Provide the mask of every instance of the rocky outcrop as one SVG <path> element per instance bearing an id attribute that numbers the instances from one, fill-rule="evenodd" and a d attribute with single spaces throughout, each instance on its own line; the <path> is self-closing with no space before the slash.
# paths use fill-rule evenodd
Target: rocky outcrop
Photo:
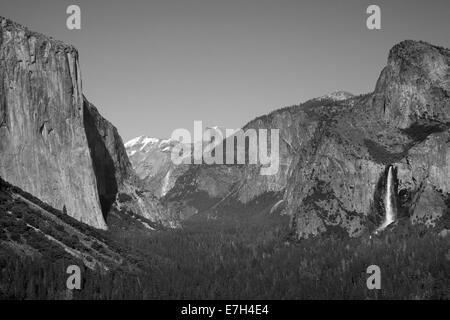
<path id="1" fill-rule="evenodd" d="M 449 74 L 450 50 L 430 45 L 424 42 L 404 41 L 393 48 L 390 52 L 387 65 L 382 72 L 374 93 L 374 97 L 377 101 L 376 106 L 380 108 L 379 112 L 383 115 L 385 121 L 392 126 L 404 129 L 408 128 L 420 121 L 434 122 L 448 124 L 450 120 L 450 115 L 448 111 L 449 95 Z"/>
<path id="2" fill-rule="evenodd" d="M 39 34 L 29 31 L 24 27 L 0 17 L 0 175 L 5 179 L 59 209 L 65 208 L 70 215 L 83 222 L 99 228 L 106 228 L 100 205 L 91 156 L 83 124 L 83 100 L 80 70 L 77 51 L 72 47 Z"/>
<path id="3" fill-rule="evenodd" d="M 429 226 L 435 226 L 437 221 L 449 212 L 449 208 L 450 182 L 449 184 L 450 170 L 450 131 L 447 131 L 430 135 L 426 140 L 410 149 L 407 156 L 398 163 L 398 184 L 399 194 L 401 197 L 402 205 L 409 215 L 414 223 L 423 223 Z"/>

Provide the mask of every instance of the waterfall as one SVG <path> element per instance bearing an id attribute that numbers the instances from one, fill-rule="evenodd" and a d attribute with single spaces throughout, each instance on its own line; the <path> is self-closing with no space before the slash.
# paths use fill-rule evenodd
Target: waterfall
<path id="1" fill-rule="evenodd" d="M 393 180 L 393 167 L 389 166 L 387 178 L 386 188 L 385 201 L 385 218 L 382 224 L 376 231 L 376 233 L 384 230 L 385 228 L 396 220 L 396 199 L 395 188 Z"/>
<path id="2" fill-rule="evenodd" d="M 165 196 L 166 194 L 169 190 L 170 177 L 171 173 L 171 169 L 169 169 L 169 170 L 164 177 L 163 182 L 163 184 L 161 190 L 161 196 Z"/>

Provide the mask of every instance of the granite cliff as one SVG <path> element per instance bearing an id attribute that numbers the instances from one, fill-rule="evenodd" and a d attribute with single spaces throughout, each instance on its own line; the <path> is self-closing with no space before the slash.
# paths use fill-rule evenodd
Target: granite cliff
<path id="1" fill-rule="evenodd" d="M 141 188 L 140 182 L 131 166 L 120 136 L 114 126 L 101 116 L 97 109 L 83 96 L 80 67 L 77 49 L 41 34 L 35 33 L 16 23 L 0 17 L 0 177 L 30 193 L 82 222 L 101 229 L 107 229 L 107 217 L 112 208 L 141 215 L 151 220 L 165 224 L 173 224 L 171 220 L 164 215 L 154 197 Z"/>
<path id="2" fill-rule="evenodd" d="M 65 208 L 69 214 L 81 221 L 99 228 L 107 228 L 101 211 L 95 175 L 83 123 L 83 101 L 80 68 L 76 49 L 42 35 L 30 31 L 20 25 L 1 17 L 0 22 L 0 84 L 0 159 L 0 174 L 3 178 L 56 207 L 61 209 Z"/>

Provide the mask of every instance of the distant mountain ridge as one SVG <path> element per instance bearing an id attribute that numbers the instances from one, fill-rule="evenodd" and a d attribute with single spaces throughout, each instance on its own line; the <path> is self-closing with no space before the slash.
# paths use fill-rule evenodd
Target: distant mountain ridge
<path id="1" fill-rule="evenodd" d="M 165 195 L 174 185 L 175 181 L 183 172 L 187 170 L 188 166 L 174 166 L 170 158 L 171 151 L 174 146 L 178 145 L 178 141 L 171 139 L 161 139 L 143 135 L 132 139 L 125 143 L 125 147 L 133 167 L 139 177 L 145 181 L 146 185 L 156 196 L 161 197 Z M 340 101 L 352 98 L 353 94 L 343 91 L 336 91 L 329 94 L 313 99 L 318 101 L 323 100 Z M 216 126 L 212 127 L 206 127 L 205 130 L 210 129 L 219 131 L 224 138 L 227 138 L 226 128 Z"/>

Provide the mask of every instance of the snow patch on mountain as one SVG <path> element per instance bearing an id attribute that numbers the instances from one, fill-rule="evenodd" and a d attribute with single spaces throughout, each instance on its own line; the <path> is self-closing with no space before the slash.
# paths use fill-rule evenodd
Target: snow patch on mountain
<path id="1" fill-rule="evenodd" d="M 319 100 L 326 100 L 341 101 L 349 99 L 355 96 L 351 93 L 344 91 L 334 91 L 334 92 L 322 96 L 316 99 Z"/>

